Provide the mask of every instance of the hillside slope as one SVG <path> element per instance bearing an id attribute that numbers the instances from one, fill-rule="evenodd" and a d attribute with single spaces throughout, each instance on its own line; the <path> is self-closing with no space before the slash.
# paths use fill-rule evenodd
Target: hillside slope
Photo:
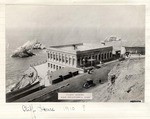
<path id="1" fill-rule="evenodd" d="M 145 69 L 144 65 L 145 63 L 145 59 L 129 59 L 122 62 L 118 62 L 109 73 L 108 76 L 108 82 L 92 89 L 88 90 L 88 92 L 92 92 L 93 94 L 93 100 L 89 100 L 91 101 L 106 102 L 129 102 L 135 100 L 137 101 L 140 100 L 144 101 L 144 81 Z M 115 81 L 112 85 L 111 80 L 111 76 L 114 75 L 116 76 Z"/>

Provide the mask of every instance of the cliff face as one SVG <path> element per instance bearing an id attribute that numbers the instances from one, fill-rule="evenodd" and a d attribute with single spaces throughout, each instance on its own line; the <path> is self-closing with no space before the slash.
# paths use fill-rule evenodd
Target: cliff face
<path id="1" fill-rule="evenodd" d="M 92 92 L 94 97 L 92 101 L 96 101 L 113 102 L 129 102 L 134 100 L 137 101 L 141 100 L 144 101 L 144 84 L 145 66 L 144 68 L 145 59 L 134 59 L 130 60 L 126 60 L 122 62 L 118 62 L 109 73 L 108 76 L 108 82 L 104 84 L 94 88 L 88 92 Z M 114 77 L 115 76 L 113 84 L 111 78 Z"/>

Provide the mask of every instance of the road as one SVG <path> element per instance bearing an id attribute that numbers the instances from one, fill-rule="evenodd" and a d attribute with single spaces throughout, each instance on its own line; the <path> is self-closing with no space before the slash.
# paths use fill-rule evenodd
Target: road
<path id="1" fill-rule="evenodd" d="M 105 63 L 102 68 L 97 69 L 96 68 L 92 74 L 84 73 L 76 76 L 72 78 L 66 80 L 54 85 L 52 85 L 48 87 L 36 92 L 24 97 L 20 99 L 16 100 L 16 102 L 25 102 L 29 101 L 40 102 L 46 102 L 44 101 L 51 102 L 59 102 L 62 100 L 58 100 L 58 93 L 61 92 L 86 92 L 87 89 L 83 88 L 83 84 L 85 83 L 87 78 L 91 78 L 96 85 L 97 86 L 101 85 L 100 84 L 99 81 L 100 79 L 103 83 L 107 82 L 107 80 L 108 74 L 113 67 L 116 63 L 118 61 L 113 61 L 115 62 Z M 88 89 L 89 91 L 92 87 L 89 89 Z"/>

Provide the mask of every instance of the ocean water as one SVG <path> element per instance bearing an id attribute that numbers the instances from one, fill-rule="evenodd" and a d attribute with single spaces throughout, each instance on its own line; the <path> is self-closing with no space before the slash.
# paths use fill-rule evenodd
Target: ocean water
<path id="1" fill-rule="evenodd" d="M 98 32 L 97 29 L 92 28 L 88 29 L 90 28 L 75 29 L 71 31 L 68 29 L 61 28 L 59 29 L 40 29 L 40 31 L 36 29 L 6 29 L 6 91 L 9 91 L 14 84 L 20 79 L 23 72 L 27 70 L 31 63 L 32 64 L 33 64 L 41 62 L 46 60 L 47 58 L 46 50 L 39 50 L 35 51 L 36 55 L 31 57 L 25 58 L 15 58 L 11 57 L 12 54 L 14 50 L 28 41 L 34 40 L 36 39 L 47 47 L 51 45 L 55 45 L 71 43 L 88 42 L 95 43 L 99 43 L 106 38 L 113 35 L 117 36 L 123 40 L 130 44 L 132 43 L 145 44 L 145 34 L 143 29 L 130 29 L 120 30 L 114 29 L 116 30 L 110 29 L 105 29 L 104 31 Z"/>

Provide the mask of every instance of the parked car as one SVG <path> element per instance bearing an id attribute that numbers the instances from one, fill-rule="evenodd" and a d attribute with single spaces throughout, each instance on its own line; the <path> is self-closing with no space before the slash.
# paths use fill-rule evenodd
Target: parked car
<path id="1" fill-rule="evenodd" d="M 96 65 L 95 68 L 97 69 L 101 68 L 101 66 Z"/>
<path id="2" fill-rule="evenodd" d="M 94 84 L 92 79 L 87 79 L 87 80 L 83 85 L 83 87 L 87 89 L 96 85 L 95 82 Z"/>
<path id="3" fill-rule="evenodd" d="M 92 74 L 94 71 L 94 69 L 89 70 L 88 71 L 87 70 L 88 74 Z"/>
<path id="4" fill-rule="evenodd" d="M 93 69 L 94 71 L 94 67 L 92 66 L 90 67 L 88 67 L 84 69 L 84 72 L 88 72 L 90 74 Z"/>

